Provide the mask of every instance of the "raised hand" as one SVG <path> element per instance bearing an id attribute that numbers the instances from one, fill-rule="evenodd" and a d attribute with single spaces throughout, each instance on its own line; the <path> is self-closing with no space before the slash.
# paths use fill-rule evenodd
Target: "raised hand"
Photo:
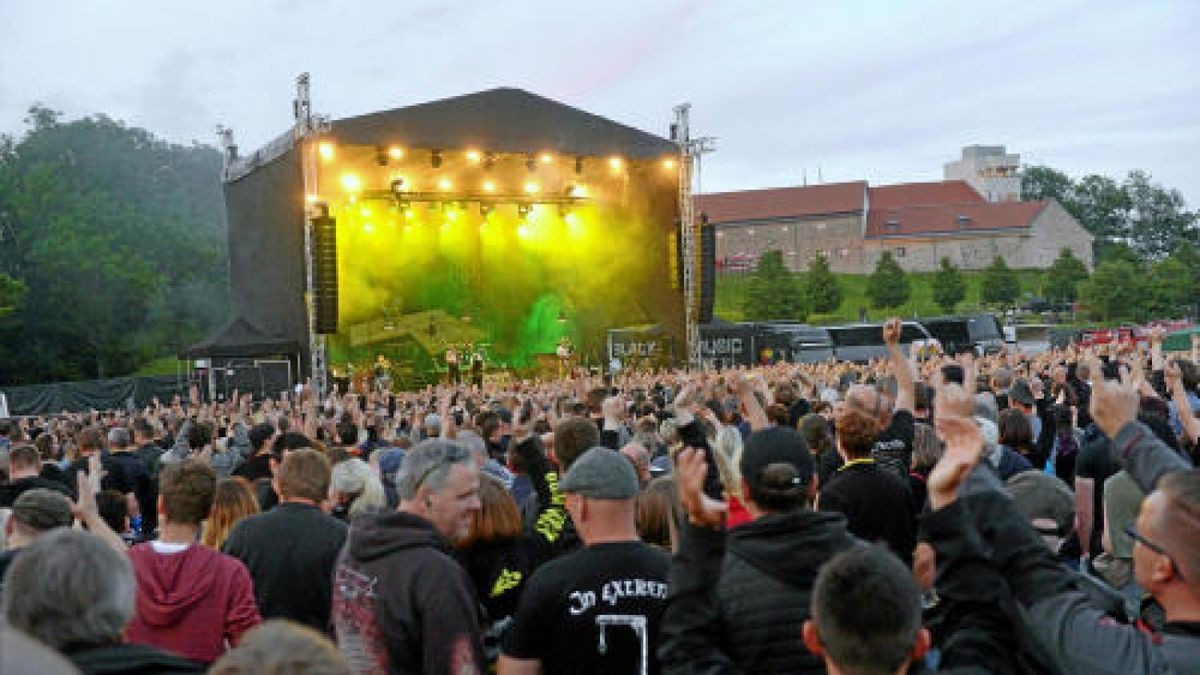
<path id="1" fill-rule="evenodd" d="M 1102 432 L 1111 439 L 1127 424 L 1136 419 L 1140 398 L 1136 385 L 1128 378 L 1123 376 L 1121 381 L 1104 380 L 1102 376 L 1094 380 L 1089 408 L 1093 419 Z"/>
<path id="2" fill-rule="evenodd" d="M 902 323 L 900 319 L 894 317 L 888 319 L 884 324 L 882 330 L 882 335 L 884 343 L 889 347 L 897 345 L 900 340 L 902 328 Z"/>
<path id="3" fill-rule="evenodd" d="M 954 416 L 944 417 L 939 413 L 936 420 L 936 431 L 946 446 L 943 455 L 931 472 L 928 479 L 928 492 L 931 508 L 937 510 L 954 502 L 957 498 L 960 486 L 980 459 L 983 447 L 982 433 L 977 423 L 969 417 Z"/>
<path id="4" fill-rule="evenodd" d="M 723 527 L 728 508 L 727 502 L 716 500 L 705 494 L 703 488 L 708 469 L 704 449 L 684 448 L 676 457 L 676 480 L 681 502 L 692 524 L 718 529 Z"/>

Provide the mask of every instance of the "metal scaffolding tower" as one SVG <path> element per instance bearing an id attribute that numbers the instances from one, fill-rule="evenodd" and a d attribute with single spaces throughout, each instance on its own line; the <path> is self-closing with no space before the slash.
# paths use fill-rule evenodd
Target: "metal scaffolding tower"
<path id="1" fill-rule="evenodd" d="M 698 174 L 701 155 L 715 151 L 715 137 L 691 138 L 689 126 L 690 102 L 674 107 L 675 121 L 671 128 L 671 139 L 680 147 L 679 176 L 680 241 L 682 252 L 682 272 L 685 303 L 685 348 L 687 367 L 697 368 L 701 367 L 699 331 L 700 302 L 698 240 L 699 220 L 696 216 L 693 201 L 693 177 Z"/>
<path id="2" fill-rule="evenodd" d="M 328 392 L 327 354 L 325 336 L 315 332 L 316 320 L 314 296 L 314 270 L 312 216 L 317 215 L 311 211 L 319 207 L 312 198 L 319 194 L 318 157 L 318 142 L 321 135 L 330 130 L 330 118 L 326 115 L 313 115 L 311 106 L 309 73 L 303 73 L 296 78 L 296 97 L 293 102 L 294 122 L 294 139 L 301 155 L 305 198 L 307 206 L 304 223 L 306 279 L 306 303 L 311 361 L 311 379 L 312 395 L 319 401 L 323 400 Z"/>

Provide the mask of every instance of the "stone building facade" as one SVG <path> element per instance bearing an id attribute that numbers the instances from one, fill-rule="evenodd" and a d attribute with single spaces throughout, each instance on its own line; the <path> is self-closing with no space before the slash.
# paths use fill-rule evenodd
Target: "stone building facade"
<path id="1" fill-rule="evenodd" d="M 890 251 L 899 264 L 908 271 L 935 271 L 944 256 L 963 269 L 983 269 L 999 254 L 1013 268 L 1047 268 L 1066 246 L 1091 269 L 1093 237 L 1055 200 L 1023 202 L 1012 199 L 1005 182 L 990 184 L 994 200 L 988 200 L 966 179 L 869 187 L 865 181 L 698 195 L 697 208 L 716 228 L 716 258 L 718 271 L 749 271 L 765 251 L 780 250 L 789 269 L 805 271 L 819 252 L 828 259 L 833 272 L 869 274 L 884 251 Z M 1000 147 L 1001 159 L 989 158 L 983 164 L 1012 161 Z"/>

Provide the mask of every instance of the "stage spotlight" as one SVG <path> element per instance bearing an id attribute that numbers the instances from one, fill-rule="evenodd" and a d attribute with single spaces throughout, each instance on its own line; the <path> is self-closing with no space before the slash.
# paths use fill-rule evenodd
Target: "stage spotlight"
<path id="1" fill-rule="evenodd" d="M 583 157 L 578 155 L 575 159 L 575 165 L 574 170 L 577 175 L 581 175 L 583 171 Z"/>
<path id="2" fill-rule="evenodd" d="M 378 165 L 381 166 L 387 166 L 389 159 L 384 147 L 382 146 L 376 146 L 376 154 L 375 158 Z"/>
<path id="3" fill-rule="evenodd" d="M 526 160 L 525 165 L 527 169 L 531 172 L 536 171 L 537 165 L 535 157 L 533 154 L 528 154 Z"/>
<path id="4" fill-rule="evenodd" d="M 623 166 L 623 162 L 621 158 L 617 156 L 614 156 L 609 159 L 609 164 L 612 171 L 617 172 L 621 170 Z"/>
<path id="5" fill-rule="evenodd" d="M 371 212 L 369 208 L 364 207 L 360 209 L 360 215 L 364 218 L 368 218 L 371 216 Z"/>
<path id="6" fill-rule="evenodd" d="M 524 188 L 526 193 L 531 194 L 536 194 L 539 190 L 539 185 L 535 182 L 530 181 L 525 184 Z"/>
<path id="7" fill-rule="evenodd" d="M 317 147 L 319 156 L 325 161 L 329 161 L 333 159 L 335 155 L 335 147 L 333 143 L 329 142 L 320 142 Z"/>
<path id="8" fill-rule="evenodd" d="M 316 203 L 319 199 L 318 195 L 310 193 L 306 195 L 305 200 L 307 204 L 311 205 Z"/>
<path id="9" fill-rule="evenodd" d="M 440 150 L 431 150 L 431 167 L 435 169 L 440 168 L 442 164 L 442 158 Z"/>
<path id="10" fill-rule="evenodd" d="M 674 158 L 668 158 L 663 161 L 663 167 L 668 170 L 672 170 L 676 168 L 677 164 Z"/>
<path id="11" fill-rule="evenodd" d="M 397 146 L 393 146 L 389 148 L 388 153 L 391 159 L 398 160 L 402 158 L 404 154 L 403 149 Z"/>
<path id="12" fill-rule="evenodd" d="M 471 149 L 466 151 L 466 157 L 469 162 L 474 163 L 480 163 L 482 155 L 479 150 Z"/>
<path id="13" fill-rule="evenodd" d="M 489 170 L 493 168 L 495 161 L 495 153 L 489 151 L 484 154 L 483 162 L 483 166 L 484 170 Z"/>
<path id="14" fill-rule="evenodd" d="M 587 193 L 586 188 L 581 185 L 568 185 L 564 192 L 567 197 L 575 199 L 580 199 L 586 197 Z"/>
<path id="15" fill-rule="evenodd" d="M 361 190 L 362 186 L 361 181 L 357 175 L 352 173 L 344 173 L 341 178 L 341 183 L 344 189 L 350 192 L 357 192 Z"/>
<path id="16" fill-rule="evenodd" d="M 531 212 L 532 208 L 531 204 L 526 203 L 518 204 L 518 215 L 523 218 L 527 217 Z"/>
<path id="17" fill-rule="evenodd" d="M 443 191 L 448 191 L 452 189 L 452 182 L 447 178 L 441 178 L 438 183 L 439 188 Z"/>
<path id="18" fill-rule="evenodd" d="M 405 184 L 405 180 L 399 177 L 392 180 L 390 184 L 390 189 L 394 194 L 398 194 L 402 192 Z"/>
<path id="19" fill-rule="evenodd" d="M 548 153 L 542 153 L 539 158 L 542 164 L 549 164 L 553 162 L 554 158 L 552 154 L 547 152 Z"/>
<path id="20" fill-rule="evenodd" d="M 527 239 L 531 234 L 529 226 L 523 223 L 517 227 L 517 236 L 523 239 Z"/>
<path id="21" fill-rule="evenodd" d="M 496 188 L 494 181 L 488 180 L 483 183 L 482 188 L 484 192 L 492 193 L 495 192 Z"/>

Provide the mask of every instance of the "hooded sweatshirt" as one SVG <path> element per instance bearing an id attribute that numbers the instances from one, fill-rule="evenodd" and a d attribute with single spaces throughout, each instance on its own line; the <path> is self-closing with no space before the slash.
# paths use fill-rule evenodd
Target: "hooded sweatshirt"
<path id="1" fill-rule="evenodd" d="M 128 551 L 137 579 L 136 615 L 127 630 L 128 642 L 157 647 L 201 663 L 212 663 L 226 651 L 226 645 L 236 646 L 244 633 L 262 622 L 255 601 L 251 578 L 245 565 L 237 559 L 197 544 L 189 545 L 180 552 L 160 553 L 149 543 L 135 546 Z"/>
<path id="2" fill-rule="evenodd" d="M 466 674 L 483 672 L 485 665 L 482 648 L 479 610 L 470 579 L 452 556 L 449 543 L 428 520 L 403 511 L 361 515 L 352 522 L 347 542 L 340 555 L 334 576 L 333 619 L 338 645 L 356 673 L 387 673 Z"/>

